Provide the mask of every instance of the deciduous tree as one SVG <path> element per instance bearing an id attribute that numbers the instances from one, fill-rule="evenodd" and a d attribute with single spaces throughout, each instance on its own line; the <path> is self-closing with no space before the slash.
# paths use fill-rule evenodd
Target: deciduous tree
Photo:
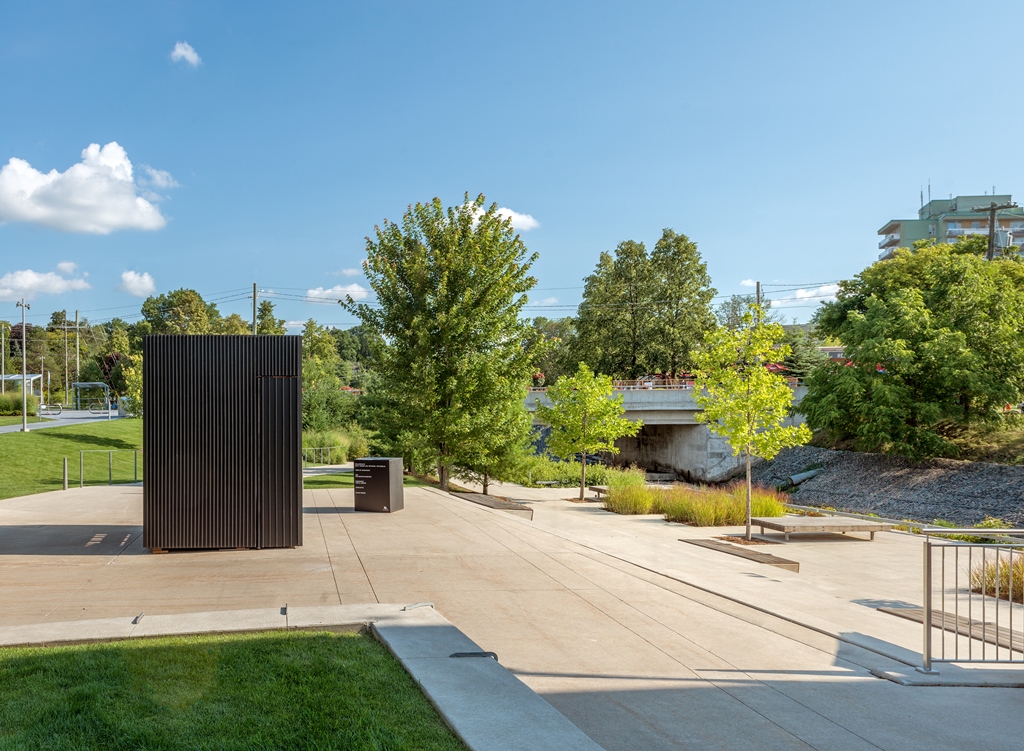
<path id="1" fill-rule="evenodd" d="M 535 260 L 495 203 L 486 208 L 483 195 L 472 201 L 467 196 L 465 203 L 446 209 L 439 199 L 409 207 L 400 223 L 385 221 L 367 241 L 366 277 L 377 298 L 377 305 L 347 301 L 342 304 L 359 318 L 372 339 L 374 377 L 370 387 L 372 415 L 381 438 L 408 457 L 431 456 L 443 489 L 447 487 L 451 469 L 459 462 L 470 464 L 465 453 L 498 436 L 502 428 L 493 421 L 498 403 L 513 408 L 524 400 L 536 362 L 528 322 L 520 318 L 527 292 L 536 284 L 529 270 Z"/>
<path id="2" fill-rule="evenodd" d="M 873 264 L 851 280 L 842 282 L 835 302 L 826 304 L 815 318 L 819 333 L 840 339 L 850 365 L 831 363 L 815 371 L 808 380 L 809 392 L 800 405 L 812 428 L 823 430 L 833 439 L 852 438 L 861 450 L 890 452 L 912 458 L 955 453 L 957 448 L 946 439 L 945 428 L 976 423 L 999 423 L 1006 404 L 1018 404 L 1024 392 L 1024 263 L 1013 257 L 987 262 L 972 242 L 920 246 L 912 251 L 898 251 L 893 258 Z"/>
<path id="3" fill-rule="evenodd" d="M 595 374 L 586 364 L 580 362 L 576 374 L 560 378 L 546 393 L 553 405 L 543 405 L 537 400 L 537 417 L 552 428 L 547 447 L 551 452 L 565 460 L 580 454 L 581 474 L 579 498 L 583 501 L 586 481 L 586 457 L 602 452 L 619 453 L 614 443 L 617 438 L 636 435 L 643 424 L 639 421 L 630 421 L 624 418 L 623 395 L 613 396 L 613 384 L 610 376 Z"/>
<path id="4" fill-rule="evenodd" d="M 751 538 L 751 456 L 772 459 L 783 448 L 806 443 L 812 435 L 806 425 L 784 425 L 792 407 L 793 393 L 784 377 L 768 370 L 766 365 L 776 359 L 788 355 L 788 346 L 778 344 L 784 332 L 781 325 L 760 320 L 763 310 L 755 304 L 743 314 L 736 328 L 720 327 L 711 333 L 697 357 L 694 399 L 702 411 L 696 417 L 712 431 L 728 440 L 735 456 L 744 451 L 746 464 L 746 539 Z"/>

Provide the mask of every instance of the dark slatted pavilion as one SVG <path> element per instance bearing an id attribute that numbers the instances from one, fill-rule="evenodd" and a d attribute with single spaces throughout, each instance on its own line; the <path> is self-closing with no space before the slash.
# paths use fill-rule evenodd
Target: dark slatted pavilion
<path id="1" fill-rule="evenodd" d="M 143 341 L 144 416 L 144 546 L 154 549 L 195 549 L 285 547 L 302 544 L 301 393 L 301 336 L 179 336 L 146 336 Z"/>

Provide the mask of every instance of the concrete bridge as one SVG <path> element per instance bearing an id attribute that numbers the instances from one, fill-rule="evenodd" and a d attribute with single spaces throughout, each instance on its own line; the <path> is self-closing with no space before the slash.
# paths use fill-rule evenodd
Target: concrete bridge
<path id="1" fill-rule="evenodd" d="M 621 438 L 615 442 L 621 452 L 612 459 L 617 464 L 635 464 L 651 471 L 670 472 L 690 481 L 705 482 L 720 482 L 734 476 L 743 465 L 743 456 L 734 456 L 729 442 L 713 433 L 695 418 L 700 411 L 694 400 L 692 387 L 688 385 L 660 385 L 616 387 L 615 394 L 622 394 L 626 419 L 643 421 L 643 426 L 636 437 Z M 551 405 L 545 389 L 532 389 L 526 400 L 527 409 L 534 412 L 537 403 Z M 798 404 L 806 392 L 805 386 L 795 385 L 794 400 Z M 799 415 L 786 424 L 799 424 L 805 420 Z"/>

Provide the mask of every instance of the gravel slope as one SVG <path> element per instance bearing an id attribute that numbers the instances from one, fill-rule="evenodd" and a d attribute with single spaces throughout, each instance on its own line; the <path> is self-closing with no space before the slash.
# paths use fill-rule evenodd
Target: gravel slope
<path id="1" fill-rule="evenodd" d="M 961 525 L 975 524 L 987 516 L 998 517 L 1017 526 L 1024 526 L 1024 467 L 943 459 L 928 460 L 918 463 L 884 455 L 832 450 L 804 446 L 783 451 L 772 462 L 760 462 L 752 471 L 754 482 L 770 487 L 786 484 L 788 477 L 814 464 L 824 465 L 823 473 L 803 483 L 792 496 L 793 502 L 804 505 L 830 506 L 838 509 L 861 513 L 874 513 L 885 517 L 929 522 L 940 517 Z"/>

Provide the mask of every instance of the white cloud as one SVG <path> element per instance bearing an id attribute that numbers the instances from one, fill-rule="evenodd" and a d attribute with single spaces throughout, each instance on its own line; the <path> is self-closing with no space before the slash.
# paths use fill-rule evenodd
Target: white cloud
<path id="1" fill-rule="evenodd" d="M 306 322 L 299 320 L 293 321 L 287 321 L 285 324 L 286 328 L 303 328 Z"/>
<path id="2" fill-rule="evenodd" d="M 543 306 L 546 305 L 553 305 L 558 303 L 558 299 L 555 297 L 549 297 L 540 301 L 538 304 Z"/>
<path id="3" fill-rule="evenodd" d="M 132 165 L 124 149 L 117 142 L 111 142 L 102 147 L 93 143 L 82 151 L 82 161 L 71 166 L 63 173 L 53 170 L 45 174 L 32 167 L 27 161 L 13 157 L 0 170 L 0 222 L 28 222 L 64 231 L 103 234 L 122 229 L 156 230 L 165 226 L 166 220 L 151 202 L 137 194 Z"/>
<path id="4" fill-rule="evenodd" d="M 496 213 L 500 216 L 511 219 L 512 227 L 517 230 L 524 231 L 528 231 L 536 228 L 540 226 L 539 222 L 529 214 L 520 213 L 504 207 L 500 207 Z"/>
<path id="5" fill-rule="evenodd" d="M 339 273 L 344 276 L 355 276 L 360 274 L 362 272 L 356 268 L 346 268 L 337 273 Z"/>
<path id="6" fill-rule="evenodd" d="M 805 305 L 809 303 L 813 304 L 826 302 L 834 300 L 839 288 L 839 284 L 827 284 L 815 288 L 805 289 L 799 289 L 792 293 L 779 298 L 772 298 L 772 308 L 781 308 Z"/>
<path id="7" fill-rule="evenodd" d="M 89 289 L 89 285 L 84 278 L 68 278 L 53 271 L 40 273 L 28 269 L 9 272 L 0 278 L 0 301 L 12 301 L 24 298 L 31 301 L 37 294 L 59 294 L 70 291 Z M 66 261 L 57 267 L 68 265 Z M 61 269 L 64 274 L 71 273 Z"/>
<path id="8" fill-rule="evenodd" d="M 147 272 L 140 273 L 129 270 L 121 273 L 121 282 L 119 289 L 137 297 L 147 297 L 153 294 L 156 290 L 154 278 Z"/>
<path id="9" fill-rule="evenodd" d="M 756 281 L 751 279 L 745 279 L 740 282 L 740 286 L 745 287 L 756 287 Z"/>
<path id="10" fill-rule="evenodd" d="M 168 171 L 156 169 L 148 165 L 142 165 L 149 179 L 144 180 L 140 179 L 140 183 L 146 183 L 160 189 L 168 189 L 180 187 L 173 177 Z"/>
<path id="11" fill-rule="evenodd" d="M 353 300 L 360 300 L 365 299 L 368 295 L 368 290 L 357 283 L 348 285 L 338 285 L 326 289 L 322 287 L 307 290 L 306 295 L 308 298 L 321 299 L 343 299 L 347 296 L 351 296 Z"/>
<path id="12" fill-rule="evenodd" d="M 68 261 L 64 261 L 57 264 L 56 267 L 57 271 L 62 274 L 69 275 L 73 274 L 77 267 L 77 263 Z"/>
<path id="13" fill-rule="evenodd" d="M 184 62 L 193 67 L 200 65 L 202 61 L 200 56 L 188 42 L 179 41 L 175 45 L 170 55 L 172 62 Z"/>

